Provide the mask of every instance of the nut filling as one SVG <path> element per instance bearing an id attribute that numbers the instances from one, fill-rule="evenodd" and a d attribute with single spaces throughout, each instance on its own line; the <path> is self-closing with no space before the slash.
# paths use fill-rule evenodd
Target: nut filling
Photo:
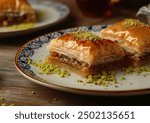
<path id="1" fill-rule="evenodd" d="M 64 63 L 66 63 L 72 66 L 78 68 L 76 69 L 80 69 L 84 67 L 88 67 L 88 64 L 87 63 L 82 61 L 78 61 L 77 59 L 71 58 L 68 57 L 62 54 L 59 54 L 55 52 L 51 52 L 50 55 L 52 57 L 55 59 L 56 59 Z"/>
<path id="2" fill-rule="evenodd" d="M 0 22 L 1 20 L 0 25 L 1 26 L 8 26 L 14 24 L 18 24 L 24 22 L 29 22 L 34 19 L 31 18 L 35 18 L 30 14 L 25 14 L 20 16 L 19 14 L 15 14 L 13 15 L 12 13 L 8 13 L 10 14 L 2 15 L 0 17 Z"/>

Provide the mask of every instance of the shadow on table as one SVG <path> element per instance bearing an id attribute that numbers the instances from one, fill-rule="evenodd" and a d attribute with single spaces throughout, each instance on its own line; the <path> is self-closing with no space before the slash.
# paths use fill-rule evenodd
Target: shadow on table
<path id="1" fill-rule="evenodd" d="M 132 105 L 134 106 L 139 105 L 148 105 L 149 107 L 150 103 L 150 95 L 144 95 L 136 96 L 132 96 L 116 97 L 111 97 L 107 96 L 109 97 L 97 96 L 92 96 L 82 95 L 74 94 L 62 93 L 60 94 L 59 92 L 58 101 L 59 99 L 62 100 L 66 100 L 66 104 L 64 105 L 68 104 L 66 105 L 81 105 L 85 106 L 83 105 L 99 106 L 107 106 L 112 105 L 110 106 L 117 105 L 129 106 Z"/>
<path id="2" fill-rule="evenodd" d="M 95 96 L 91 96 L 85 95 L 75 94 L 64 92 L 59 91 L 51 89 L 37 85 L 35 85 L 38 90 L 38 99 L 39 97 L 42 101 L 42 97 L 44 100 L 47 99 L 52 100 L 46 105 L 50 105 L 69 106 L 103 106 L 113 106 L 117 105 L 122 106 L 145 106 L 145 105 L 149 106 L 150 104 L 150 94 L 145 95 L 129 96 Z M 53 99 L 56 99 L 56 101 L 53 101 Z M 38 104 L 41 105 L 43 104 Z"/>

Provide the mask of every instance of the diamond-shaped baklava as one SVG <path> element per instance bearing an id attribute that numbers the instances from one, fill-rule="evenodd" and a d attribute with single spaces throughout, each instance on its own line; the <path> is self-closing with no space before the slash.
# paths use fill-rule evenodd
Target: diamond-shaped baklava
<path id="1" fill-rule="evenodd" d="M 105 29 L 100 32 L 100 37 L 102 37 L 102 38 L 118 42 L 119 45 L 124 48 L 128 56 L 132 56 L 130 57 L 137 60 L 143 59 L 141 58 L 146 57 L 149 55 L 150 55 L 150 26 L 143 23 L 138 20 L 132 19 L 126 19 L 122 21 L 112 25 Z"/>
<path id="2" fill-rule="evenodd" d="M 36 22 L 36 14 L 35 12 L 30 5 L 27 0 L 0 0 L 0 26 L 6 26 L 16 24 L 25 23 L 32 22 Z"/>
<path id="3" fill-rule="evenodd" d="M 63 67 L 68 68 L 78 73 L 83 76 L 86 76 L 97 73 L 104 70 L 109 70 L 113 67 L 122 64 L 119 62 L 123 61 L 125 54 L 123 48 L 122 48 L 115 42 L 113 42 L 109 40 L 104 40 L 99 37 L 95 34 L 88 32 L 72 32 L 65 35 L 59 37 L 51 41 L 48 47 L 49 52 L 50 50 L 50 54 L 48 57 L 48 62 L 51 63 L 56 64 Z"/>

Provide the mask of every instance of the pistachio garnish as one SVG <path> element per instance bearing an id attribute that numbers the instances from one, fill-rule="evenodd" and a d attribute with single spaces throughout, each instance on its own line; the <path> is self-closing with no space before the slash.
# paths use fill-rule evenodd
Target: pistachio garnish
<path id="1" fill-rule="evenodd" d="M 92 41 L 101 40 L 101 38 L 97 35 L 90 32 L 80 31 L 76 31 L 78 32 L 73 32 L 70 34 L 76 35 L 74 36 L 80 40 L 84 41 L 85 40 Z"/>
<path id="2" fill-rule="evenodd" d="M 140 20 L 132 19 L 125 19 L 124 21 L 126 22 L 123 23 L 126 28 L 137 27 L 144 25 L 145 24 L 139 21 Z"/>
<path id="3" fill-rule="evenodd" d="M 117 83 L 117 80 L 115 74 L 112 72 L 108 72 L 108 73 L 104 71 L 102 71 L 101 74 L 95 75 L 89 75 L 87 79 L 87 81 L 79 80 L 77 81 L 84 84 L 92 84 L 101 86 L 106 87 L 110 85 L 110 84 L 114 84 L 114 87 Z"/>
<path id="4" fill-rule="evenodd" d="M 59 67 L 52 64 L 50 64 L 47 62 L 47 58 L 45 61 L 38 63 L 37 63 L 34 61 L 28 58 L 28 62 L 33 65 L 39 68 L 40 70 L 39 74 L 44 74 L 48 75 L 53 74 L 58 74 L 60 77 L 65 78 L 63 77 L 68 77 L 70 75 L 69 72 L 63 69 L 60 69 Z"/>

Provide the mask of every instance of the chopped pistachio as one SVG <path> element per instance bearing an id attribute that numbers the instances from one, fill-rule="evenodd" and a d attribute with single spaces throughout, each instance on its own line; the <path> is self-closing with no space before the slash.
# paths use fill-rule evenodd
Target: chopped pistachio
<path id="1" fill-rule="evenodd" d="M 107 73 L 104 71 L 102 71 L 102 73 L 97 75 L 91 76 L 93 75 L 88 76 L 87 81 L 87 83 L 92 83 L 96 85 L 100 85 L 106 87 L 109 85 L 111 84 L 109 83 L 113 83 L 111 82 L 116 83 L 117 83 L 117 80 L 114 73 L 110 72 L 112 73 Z"/>
<path id="2" fill-rule="evenodd" d="M 76 81 L 82 83 L 84 81 L 82 80 L 78 80 Z"/>
<path id="3" fill-rule="evenodd" d="M 0 97 L 0 101 L 6 100 L 2 97 Z"/>
<path id="4" fill-rule="evenodd" d="M 45 15 L 46 14 L 42 11 L 38 11 L 37 14 L 37 16 L 43 18 Z"/>
<path id="5" fill-rule="evenodd" d="M 142 74 L 143 72 L 150 72 L 150 68 L 148 67 L 135 67 L 137 68 L 130 67 L 126 67 L 128 68 L 123 68 L 122 70 L 124 75 L 129 74 L 136 73 L 138 76 Z M 148 74 L 149 73 L 147 73 L 147 74 Z"/>
<path id="6" fill-rule="evenodd" d="M 132 67 L 128 67 L 127 69 L 126 67 L 125 73 L 128 74 L 132 74 L 134 72 L 134 68 Z"/>
<path id="7" fill-rule="evenodd" d="M 86 85 L 86 82 L 84 82 L 83 85 Z"/>
<path id="8" fill-rule="evenodd" d="M 137 75 L 139 75 L 144 71 L 140 68 L 135 68 L 135 71 Z"/>
<path id="9" fill-rule="evenodd" d="M 6 103 L 2 103 L 1 106 L 7 106 L 7 104 Z"/>
<path id="10" fill-rule="evenodd" d="M 105 87 L 109 87 L 107 86 L 112 85 L 116 88 L 117 88 L 119 83 L 120 85 L 124 84 L 121 82 L 124 80 L 126 80 L 125 75 L 131 74 L 133 73 L 137 73 L 137 75 L 139 75 L 144 72 L 144 74 L 145 78 L 148 74 L 149 76 L 150 68 L 148 67 L 139 67 L 135 68 L 131 67 L 125 67 L 127 68 L 122 68 L 123 75 L 120 79 L 120 82 L 117 81 L 116 74 L 112 72 L 108 72 L 102 71 L 101 74 L 93 75 L 89 75 L 86 82 L 82 81 L 83 80 L 78 80 L 78 82 L 80 82 L 84 84 L 84 85 L 86 84 L 90 84 L 99 85 Z M 130 84 L 132 84 L 131 82 Z"/>
<path id="11" fill-rule="evenodd" d="M 11 29 L 17 29 L 15 30 L 20 29 L 29 29 L 34 27 L 35 25 L 35 23 L 22 23 L 24 24 L 13 25 L 6 28 Z"/>
<path id="12" fill-rule="evenodd" d="M 114 81 L 115 85 L 117 82 L 116 78 Z"/>
<path id="13" fill-rule="evenodd" d="M 15 106 L 15 104 L 13 103 L 8 106 Z"/>
<path id="14" fill-rule="evenodd" d="M 97 35 L 90 32 L 80 31 L 76 31 L 78 32 L 72 32 L 71 34 L 75 35 L 75 37 L 83 41 L 86 40 L 92 41 L 101 40 L 101 38 Z"/>
<path id="15" fill-rule="evenodd" d="M 145 77 L 149 75 L 149 73 L 145 73 L 144 76 Z"/>
<path id="16" fill-rule="evenodd" d="M 40 70 L 41 71 L 37 73 L 41 74 L 45 74 L 48 75 L 53 74 L 57 74 L 61 77 L 64 78 L 70 76 L 70 73 L 67 71 L 59 68 L 59 67 L 52 64 L 50 64 L 47 62 L 47 58 L 46 60 L 42 62 L 41 60 L 40 63 L 37 63 L 29 58 L 28 57 L 28 62 L 33 65 L 39 68 Z"/>
<path id="17" fill-rule="evenodd" d="M 115 89 L 116 88 L 120 87 L 118 85 L 114 85 Z"/>
<path id="18" fill-rule="evenodd" d="M 122 77 L 121 80 L 126 80 L 126 78 L 124 77 Z"/>
<path id="19" fill-rule="evenodd" d="M 124 25 L 126 28 L 137 27 L 144 25 L 145 24 L 139 21 L 140 20 L 132 19 L 125 19 Z"/>

